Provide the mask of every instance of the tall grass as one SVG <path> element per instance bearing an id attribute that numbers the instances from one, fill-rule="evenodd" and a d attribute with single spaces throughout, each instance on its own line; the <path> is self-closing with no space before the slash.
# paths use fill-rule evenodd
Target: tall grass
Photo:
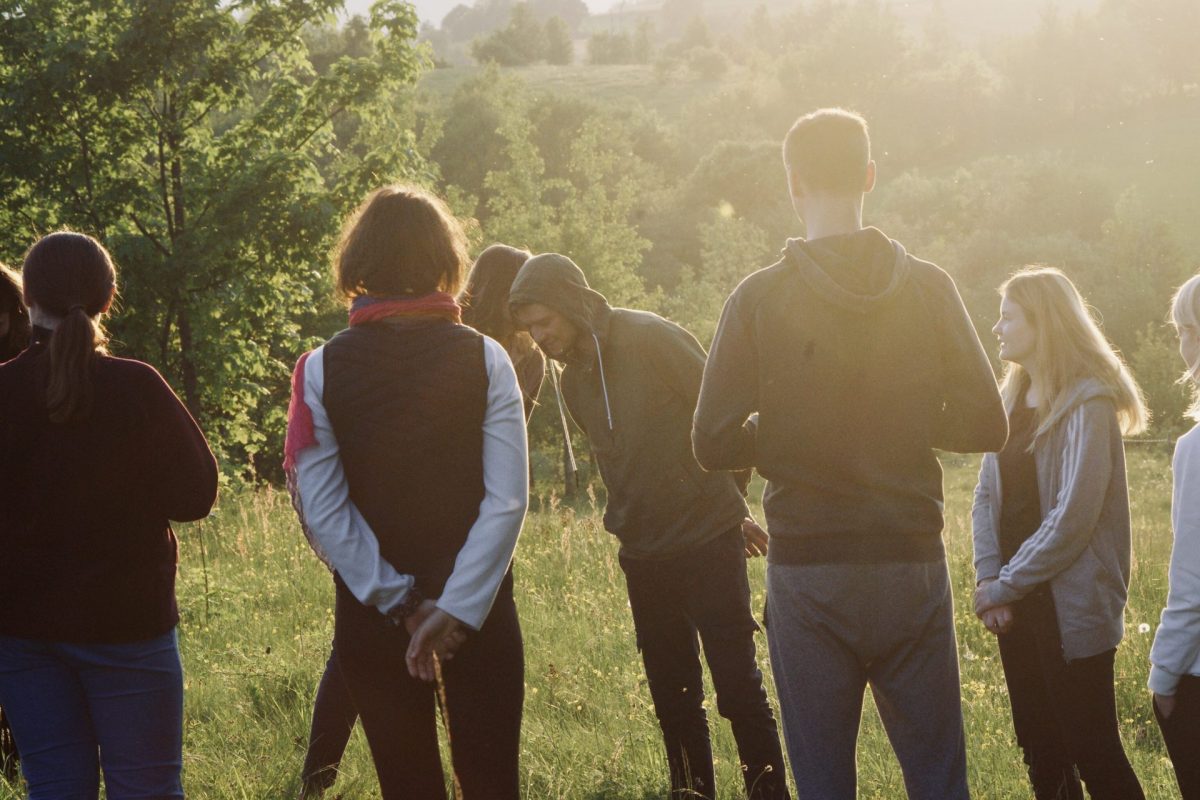
<path id="1" fill-rule="evenodd" d="M 332 629 L 332 582 L 300 536 L 285 495 L 264 491 L 242 496 L 226 496 L 209 521 L 181 528 L 180 637 L 186 673 L 185 782 L 190 798 L 271 800 L 296 796 L 313 696 L 328 652 Z M 521 768 L 525 797 L 654 799 L 665 795 L 666 763 L 640 661 L 613 538 L 604 532 L 593 503 L 572 507 L 549 498 L 529 518 L 516 555 L 517 598 L 526 644 L 526 695 Z M 1169 551 L 1169 461 L 1163 449 L 1129 448 L 1135 563 L 1127 622 L 1127 637 L 1117 656 L 1117 699 L 1126 746 L 1151 799 L 1178 796 L 1144 687 L 1149 646 L 1165 594 Z M 971 614 L 970 500 L 977 458 L 946 459 L 947 546 L 954 583 L 971 788 L 979 798 L 1026 798 L 1030 796 L 1013 733 L 995 641 Z M 868 701 L 859 748 L 860 798 L 903 798 L 902 778 L 873 707 Z M 378 789 L 365 742 L 356 731 L 333 793 L 349 800 L 377 797 Z M 709 691 L 720 798 L 738 798 L 741 784 L 730 727 L 717 716 Z M 749 565 L 755 613 L 762 612 L 764 565 L 760 559 Z M 20 790 L 0 784 L 0 800 L 22 797 Z M 765 641 L 760 638 L 759 659 L 769 677 Z"/>

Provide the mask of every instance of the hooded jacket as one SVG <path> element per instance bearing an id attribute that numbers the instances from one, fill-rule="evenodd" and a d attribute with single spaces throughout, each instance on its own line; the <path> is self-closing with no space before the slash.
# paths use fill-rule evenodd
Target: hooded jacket
<path id="1" fill-rule="evenodd" d="M 610 307 L 604 296 L 589 287 L 581 270 L 566 256 L 546 254 L 533 257 L 523 266 L 510 291 L 510 305 L 541 304 L 565 316 L 579 334 L 571 353 L 563 359 L 562 392 L 569 414 L 587 435 L 608 494 L 604 526 L 620 540 L 622 556 L 661 560 L 692 549 L 737 526 L 748 511 L 732 474 L 704 472 L 692 453 L 690 430 L 705 360 L 703 348 L 685 329 L 652 313 Z"/>
<path id="2" fill-rule="evenodd" d="M 942 558 L 942 473 L 934 448 L 962 452 L 1000 450 L 1007 436 L 1007 421 L 990 364 L 951 278 L 934 265 L 916 258 L 874 228 L 852 234 L 789 242 L 780 261 L 745 278 L 725 304 L 705 371 L 693 432 L 696 456 L 709 469 L 757 468 L 768 481 L 763 504 L 771 536 L 769 559 L 776 563 L 849 563 L 936 560 Z"/>
<path id="3" fill-rule="evenodd" d="M 1123 635 L 1123 618 L 1131 567 L 1131 524 L 1122 436 L 1110 391 L 1097 381 L 1088 379 L 1075 386 L 1061 416 L 1033 441 L 1042 520 L 1038 529 L 1024 542 L 1009 562 L 1003 565 L 997 538 L 1003 495 L 996 453 L 987 453 L 982 462 L 972 513 L 975 564 L 978 582 L 995 578 L 985 591 L 994 604 L 1012 603 L 1048 582 L 1053 599 L 1064 657 L 1069 660 L 1092 656 L 1117 646 Z"/>

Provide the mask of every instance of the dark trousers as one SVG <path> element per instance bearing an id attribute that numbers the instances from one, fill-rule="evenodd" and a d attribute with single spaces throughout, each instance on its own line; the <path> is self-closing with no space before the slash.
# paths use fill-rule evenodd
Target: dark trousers
<path id="1" fill-rule="evenodd" d="M 308 746 L 302 773 L 302 777 L 306 791 L 320 792 L 332 785 L 352 731 L 359 714 L 338 666 L 336 639 L 318 688 L 314 706 Z"/>
<path id="2" fill-rule="evenodd" d="M 1144 795 L 1124 751 L 1119 734 L 1114 691 L 1114 649 L 1090 657 L 1069 661 L 1064 660 L 1053 601 L 1047 589 L 1039 589 L 1016 604 L 1012 631 L 999 637 L 999 646 L 1009 694 L 1017 740 L 1022 750 L 1037 800 L 1083 800 L 1081 780 L 1094 800 L 1144 800 Z"/>
<path id="3" fill-rule="evenodd" d="M 12 733 L 2 708 L 0 710 L 0 775 L 11 782 L 15 782 L 19 777 L 19 756 Z"/>
<path id="4" fill-rule="evenodd" d="M 1181 678 L 1176 693 L 1176 706 L 1169 719 L 1164 719 L 1155 705 L 1155 714 L 1175 770 L 1182 800 L 1200 800 L 1200 676 L 1186 675 Z"/>
<path id="5" fill-rule="evenodd" d="M 751 612 L 743 540 L 738 528 L 684 554 L 661 562 L 623 558 L 619 559 L 625 574 L 638 643 L 666 747 L 673 798 L 715 797 L 714 772 L 707 717 L 703 705 L 702 668 L 699 658 L 701 642 L 712 675 L 719 714 L 731 722 L 748 794 L 756 800 L 788 797 L 784 763 L 775 719 L 768 703 L 755 653 L 754 633 L 758 629 Z"/>
<path id="6" fill-rule="evenodd" d="M 404 657 L 410 638 L 404 629 L 392 625 L 374 609 L 361 606 L 339 580 L 334 625 L 339 668 L 358 710 L 374 762 L 384 800 L 440 800 L 447 796 L 438 748 L 437 687 L 409 676 Z M 465 800 L 507 800 L 519 797 L 518 755 L 524 686 L 522 639 L 510 583 L 506 582 L 481 630 L 470 635 L 454 657 L 442 667 L 445 694 L 444 721 L 448 727 L 453 767 Z"/>

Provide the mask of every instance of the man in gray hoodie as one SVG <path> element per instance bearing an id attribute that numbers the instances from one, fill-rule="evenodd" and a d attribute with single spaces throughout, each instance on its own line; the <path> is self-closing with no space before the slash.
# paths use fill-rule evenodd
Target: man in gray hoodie
<path id="1" fill-rule="evenodd" d="M 771 537 L 768 555 L 768 639 L 789 756 L 801 798 L 852 800 L 856 795 L 855 751 L 863 693 L 868 684 L 901 765 L 910 799 L 957 800 L 968 796 L 952 604 L 943 545 L 942 474 L 934 448 L 962 452 L 1000 450 L 1007 436 L 1007 422 L 990 365 L 950 276 L 861 222 L 864 194 L 875 185 L 865 120 L 846 111 L 827 109 L 800 118 L 786 137 L 784 155 L 792 204 L 806 226 L 808 238 L 789 241 L 780 261 L 747 277 L 726 302 L 706 367 L 693 429 L 694 450 L 703 467 L 716 470 L 756 468 L 768 481 L 763 504 Z"/>
<path id="2" fill-rule="evenodd" d="M 587 435 L 608 493 L 604 524 L 621 541 L 619 560 L 625 575 L 637 639 L 667 751 L 673 798 L 715 798 L 713 761 L 702 691 L 701 642 L 713 679 L 719 713 L 732 723 L 748 795 L 756 800 L 788 797 L 778 732 L 757 664 L 745 558 L 766 542 L 742 537 L 748 509 L 732 473 L 703 471 L 692 453 L 690 433 L 705 357 L 702 347 L 685 329 L 651 313 L 610 307 L 605 298 L 589 287 L 581 270 L 565 255 L 545 254 L 528 259 L 513 283 L 509 296 L 514 318 L 548 356 L 564 363 L 561 387 L 567 410 Z M 745 529 L 762 535 L 755 525 Z"/>

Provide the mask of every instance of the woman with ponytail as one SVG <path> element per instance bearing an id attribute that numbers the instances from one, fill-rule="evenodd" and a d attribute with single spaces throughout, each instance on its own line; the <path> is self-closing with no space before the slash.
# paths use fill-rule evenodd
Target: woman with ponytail
<path id="1" fill-rule="evenodd" d="M 508 569 L 528 502 L 526 434 L 521 393 L 509 356 L 499 343 L 462 324 L 461 309 L 454 296 L 462 284 L 466 247 L 461 226 L 439 199 L 420 189 L 396 185 L 374 192 L 346 224 L 336 258 L 335 283 L 350 307 L 349 328 L 300 359 L 294 376 L 284 463 L 305 532 L 336 575 L 335 652 L 340 674 L 361 717 L 384 799 L 446 797 L 434 708 L 442 701 L 455 776 L 463 798 L 517 798 L 519 789 L 518 753 L 523 689 L 523 649 Z"/>
<path id="2" fill-rule="evenodd" d="M 30 799 L 97 798 L 102 771 L 107 798 L 181 798 L 182 678 L 175 628 L 179 618 L 174 595 L 176 540 L 169 522 L 204 518 L 216 499 L 216 462 L 195 422 L 159 374 L 145 363 L 108 356 L 102 321 L 116 294 L 116 271 L 103 245 L 87 235 L 63 231 L 46 236 L 28 249 L 23 266 L 24 295 L 33 325 L 29 349 L 0 367 L 0 571 L 0 696 L 21 753 Z"/>
<path id="3" fill-rule="evenodd" d="M 1009 416 L 1010 436 L 1001 452 L 984 455 L 972 514 L 977 582 L 975 612 L 998 641 L 1017 737 L 1037 800 L 1083 800 L 1083 786 L 1096 800 L 1144 800 L 1144 795 L 1122 746 L 1115 703 L 1113 658 L 1121 640 L 1131 561 L 1130 514 L 1122 436 L 1144 431 L 1148 419 L 1140 389 L 1096 323 L 1075 285 L 1058 269 L 1029 267 L 1015 274 L 1001 286 L 1000 319 L 993 328 L 1006 369 L 1000 390 Z"/>

